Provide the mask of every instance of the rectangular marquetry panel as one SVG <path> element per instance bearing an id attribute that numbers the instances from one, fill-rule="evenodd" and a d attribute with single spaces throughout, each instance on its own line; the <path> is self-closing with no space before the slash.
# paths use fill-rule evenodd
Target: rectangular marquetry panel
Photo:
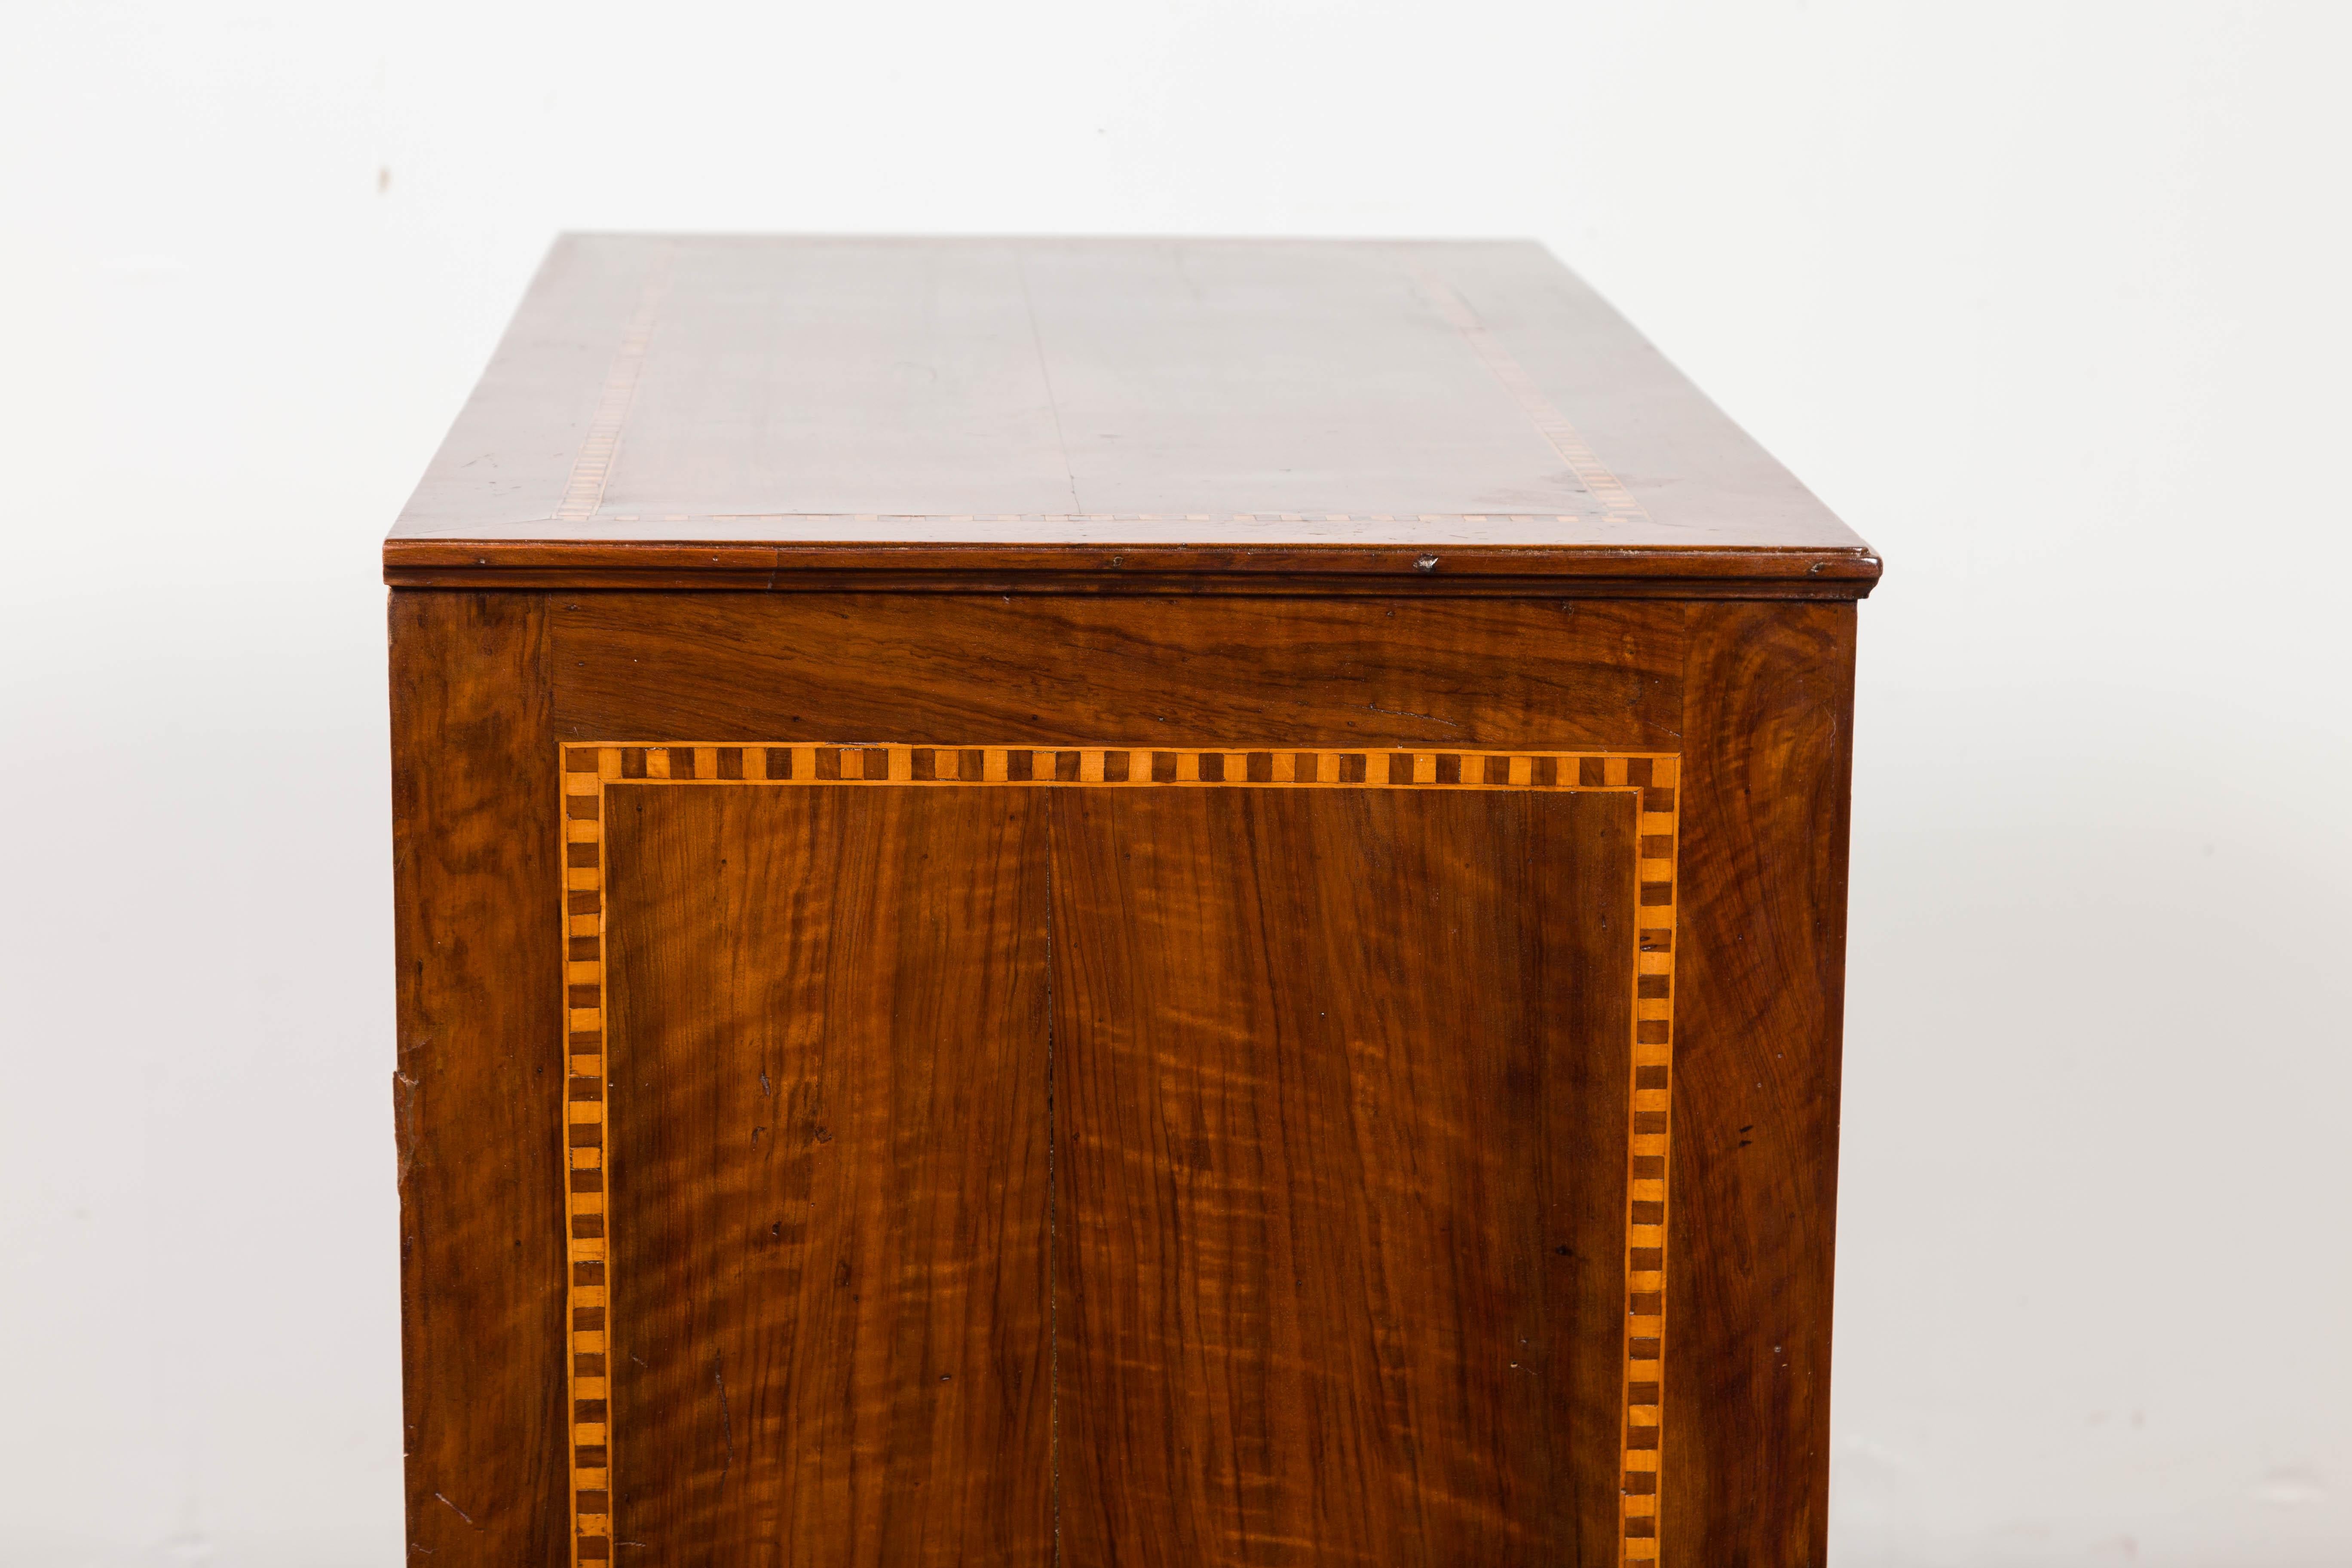
<path id="1" fill-rule="evenodd" d="M 1645 1563 L 1657 1557 L 1678 770 L 1669 754 L 851 744 L 596 743 L 562 752 L 574 1563 Z"/>

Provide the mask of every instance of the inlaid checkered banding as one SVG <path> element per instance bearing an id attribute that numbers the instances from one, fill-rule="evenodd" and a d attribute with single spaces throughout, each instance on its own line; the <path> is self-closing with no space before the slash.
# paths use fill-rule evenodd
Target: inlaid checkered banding
<path id="1" fill-rule="evenodd" d="M 1253 786 L 1616 791 L 1634 795 L 1639 836 L 1628 1147 L 1619 1562 L 1642 1568 L 1658 1558 L 1679 783 L 1678 759 L 1671 754 L 1419 750 L 1202 749 L 917 746 L 887 743 L 641 744 L 604 742 L 562 748 L 568 1093 L 565 1098 L 573 1534 L 574 1568 L 609 1563 L 614 1544 L 610 1487 L 614 1449 L 607 1413 L 608 1268 L 605 1085 L 604 793 L 613 787 L 655 784 L 711 785 L 845 784 L 1158 787 Z"/>
<path id="2" fill-rule="evenodd" d="M 564 753 L 563 791 L 566 1058 L 563 1131 L 567 1168 L 567 1332 L 570 1338 L 571 1474 L 575 1564 L 608 1561 L 611 1554 L 606 1311 L 605 1037 L 604 1003 L 604 889 L 602 789 L 607 776 L 617 777 L 617 754 L 572 748 Z M 613 758 L 609 774 L 600 774 L 597 764 L 604 754 Z"/>

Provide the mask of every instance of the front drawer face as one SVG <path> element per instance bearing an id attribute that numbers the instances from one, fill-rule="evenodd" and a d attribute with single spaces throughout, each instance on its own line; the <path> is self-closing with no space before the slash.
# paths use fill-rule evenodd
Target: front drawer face
<path id="1" fill-rule="evenodd" d="M 1077 748 L 832 743 L 787 735 L 756 745 L 625 737 L 562 748 L 566 1030 L 546 1051 L 565 1064 L 573 1561 L 693 1564 L 991 1563 L 1595 1563 L 1656 1555 L 1679 767 L 1669 752 L 1338 750 Z"/>

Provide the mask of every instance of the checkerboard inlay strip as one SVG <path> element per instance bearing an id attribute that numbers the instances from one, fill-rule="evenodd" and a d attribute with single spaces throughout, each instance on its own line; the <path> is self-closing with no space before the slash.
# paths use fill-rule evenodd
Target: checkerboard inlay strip
<path id="1" fill-rule="evenodd" d="M 568 1331 L 571 1337 L 572 1481 L 574 1568 L 609 1564 L 614 1546 L 606 1354 L 608 1321 L 604 800 L 608 788 L 635 785 L 899 784 L 1099 787 L 1275 787 L 1602 790 L 1634 795 L 1638 837 L 1633 1018 L 1630 1061 L 1619 1562 L 1636 1568 L 1658 1558 L 1677 854 L 1679 762 L 1674 754 L 1385 750 L 960 747 L 789 742 L 761 744 L 597 744 L 564 746 L 562 755 L 565 943 Z"/>

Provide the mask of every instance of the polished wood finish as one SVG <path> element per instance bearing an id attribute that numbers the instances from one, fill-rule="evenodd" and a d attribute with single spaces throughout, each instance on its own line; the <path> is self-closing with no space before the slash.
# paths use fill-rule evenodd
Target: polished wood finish
<path id="1" fill-rule="evenodd" d="M 1855 605 L 1877 562 L 1549 258 L 1525 247 L 638 239 L 565 242 L 385 553 L 392 611 L 410 1559 L 441 1564 L 1820 1564 L 1825 1549 L 1828 1369 Z"/>
<path id="2" fill-rule="evenodd" d="M 1625 1131 L 1635 972 L 1636 797 L 1630 794 L 1427 791 L 1079 793 L 1055 798 L 1055 1013 L 1058 1373 L 1062 1543 L 1070 1562 L 1160 1564 L 1356 1562 L 1501 1565 L 1612 1561 L 1620 1523 L 1620 1478 L 1607 1462 L 1625 1417 Z"/>
<path id="3" fill-rule="evenodd" d="M 1680 1303 L 1666 1397 L 1664 1509 L 1680 1561 L 1821 1564 L 1826 1559 L 1829 1383 L 1855 619 L 1850 606 L 1694 606 L 1686 662 L 1681 943 L 1674 1184 L 1677 1225 L 1669 1262 Z"/>
<path id="4" fill-rule="evenodd" d="M 387 579 L 402 585 L 1109 593 L 1516 593 L 1856 598 L 1877 578 L 1877 558 L 1585 287 L 1534 245 L 1180 240 L 907 240 L 570 236 L 554 249 L 474 398 L 384 546 Z"/>
<path id="5" fill-rule="evenodd" d="M 740 1552 L 781 1537 L 847 1562 L 1017 1557 L 1050 1474 L 1052 1540 L 1094 1557 L 1276 1563 L 1352 1534 L 1377 1559 L 1536 1562 L 1656 1539 L 1672 1044 L 1677 760 L 1571 753 L 814 745 L 807 743 L 564 747 L 574 1508 L 583 1562 L 629 1541 L 654 1555 Z M 814 1107 L 776 1131 L 782 1055 L 836 1066 L 786 1098 Z M 940 1365 L 985 1367 L 976 1389 L 941 1402 Z M 944 1511 L 879 1510 L 887 1484 L 920 1490 Z M 766 1438 L 736 1474 L 738 1400 Z M 836 1159 L 824 1152 L 860 1101 L 873 1108 Z M 1031 1416 L 1051 1366 L 1051 1427 Z M 648 792 L 717 804 L 656 811 Z M 814 1168 L 852 1172 L 814 1192 Z"/>
<path id="6" fill-rule="evenodd" d="M 551 1567 L 572 1562 L 568 1496 L 572 1472 L 566 1386 L 562 1058 L 549 1050 L 564 1030 L 557 975 L 564 960 L 552 900 L 561 870 L 556 752 L 548 722 L 547 605 L 533 596 L 394 595 L 390 624 L 398 1055 L 394 1078 L 400 1191 L 406 1488 L 412 1559 Z"/>
<path id="7" fill-rule="evenodd" d="M 914 743 L 1023 742 L 1051 744 L 1214 746 L 1245 736 L 1270 744 L 1360 748 L 1402 744 L 1645 752 L 1675 750 L 1682 725 L 1684 609 L 1680 605 L 1570 601 L 1417 601 L 1339 605 L 1308 599 L 1197 598 L 1130 604 L 1055 598 L 599 594 L 549 598 L 555 732 L 565 739 L 700 737 L 745 742 L 789 735 L 876 736 Z"/>
<path id="8" fill-rule="evenodd" d="M 1037 1563 L 1051 1550 L 1045 810 L 1032 792 L 675 789 L 608 789 L 604 849 L 617 868 L 609 910 L 611 1070 L 574 1079 L 593 1093 L 609 1079 L 611 1172 L 609 1323 L 590 1395 L 611 1395 L 611 1507 L 592 1497 L 581 1513 L 623 1519 L 644 1563 L 698 1563 L 757 1542 L 793 1560 L 853 1564 Z"/>
<path id="9" fill-rule="evenodd" d="M 1514 596 L 1548 593 L 1588 597 L 1852 599 L 1865 596 L 1879 573 L 1875 559 L 1816 551 L 1748 550 L 1736 552 L 1543 546 L 1461 547 L 1429 539 L 1405 545 L 1154 545 L 1117 542 L 1128 531 L 1111 531 L 1112 542 L 1018 551 L 947 542 L 918 549 L 895 541 L 883 549 L 833 542 L 805 545 L 515 544 L 494 542 L 387 542 L 385 581 L 398 586 L 457 588 L 719 589 L 816 593 L 1073 594 L 1111 596 L 1219 593 L 1308 596 Z"/>

